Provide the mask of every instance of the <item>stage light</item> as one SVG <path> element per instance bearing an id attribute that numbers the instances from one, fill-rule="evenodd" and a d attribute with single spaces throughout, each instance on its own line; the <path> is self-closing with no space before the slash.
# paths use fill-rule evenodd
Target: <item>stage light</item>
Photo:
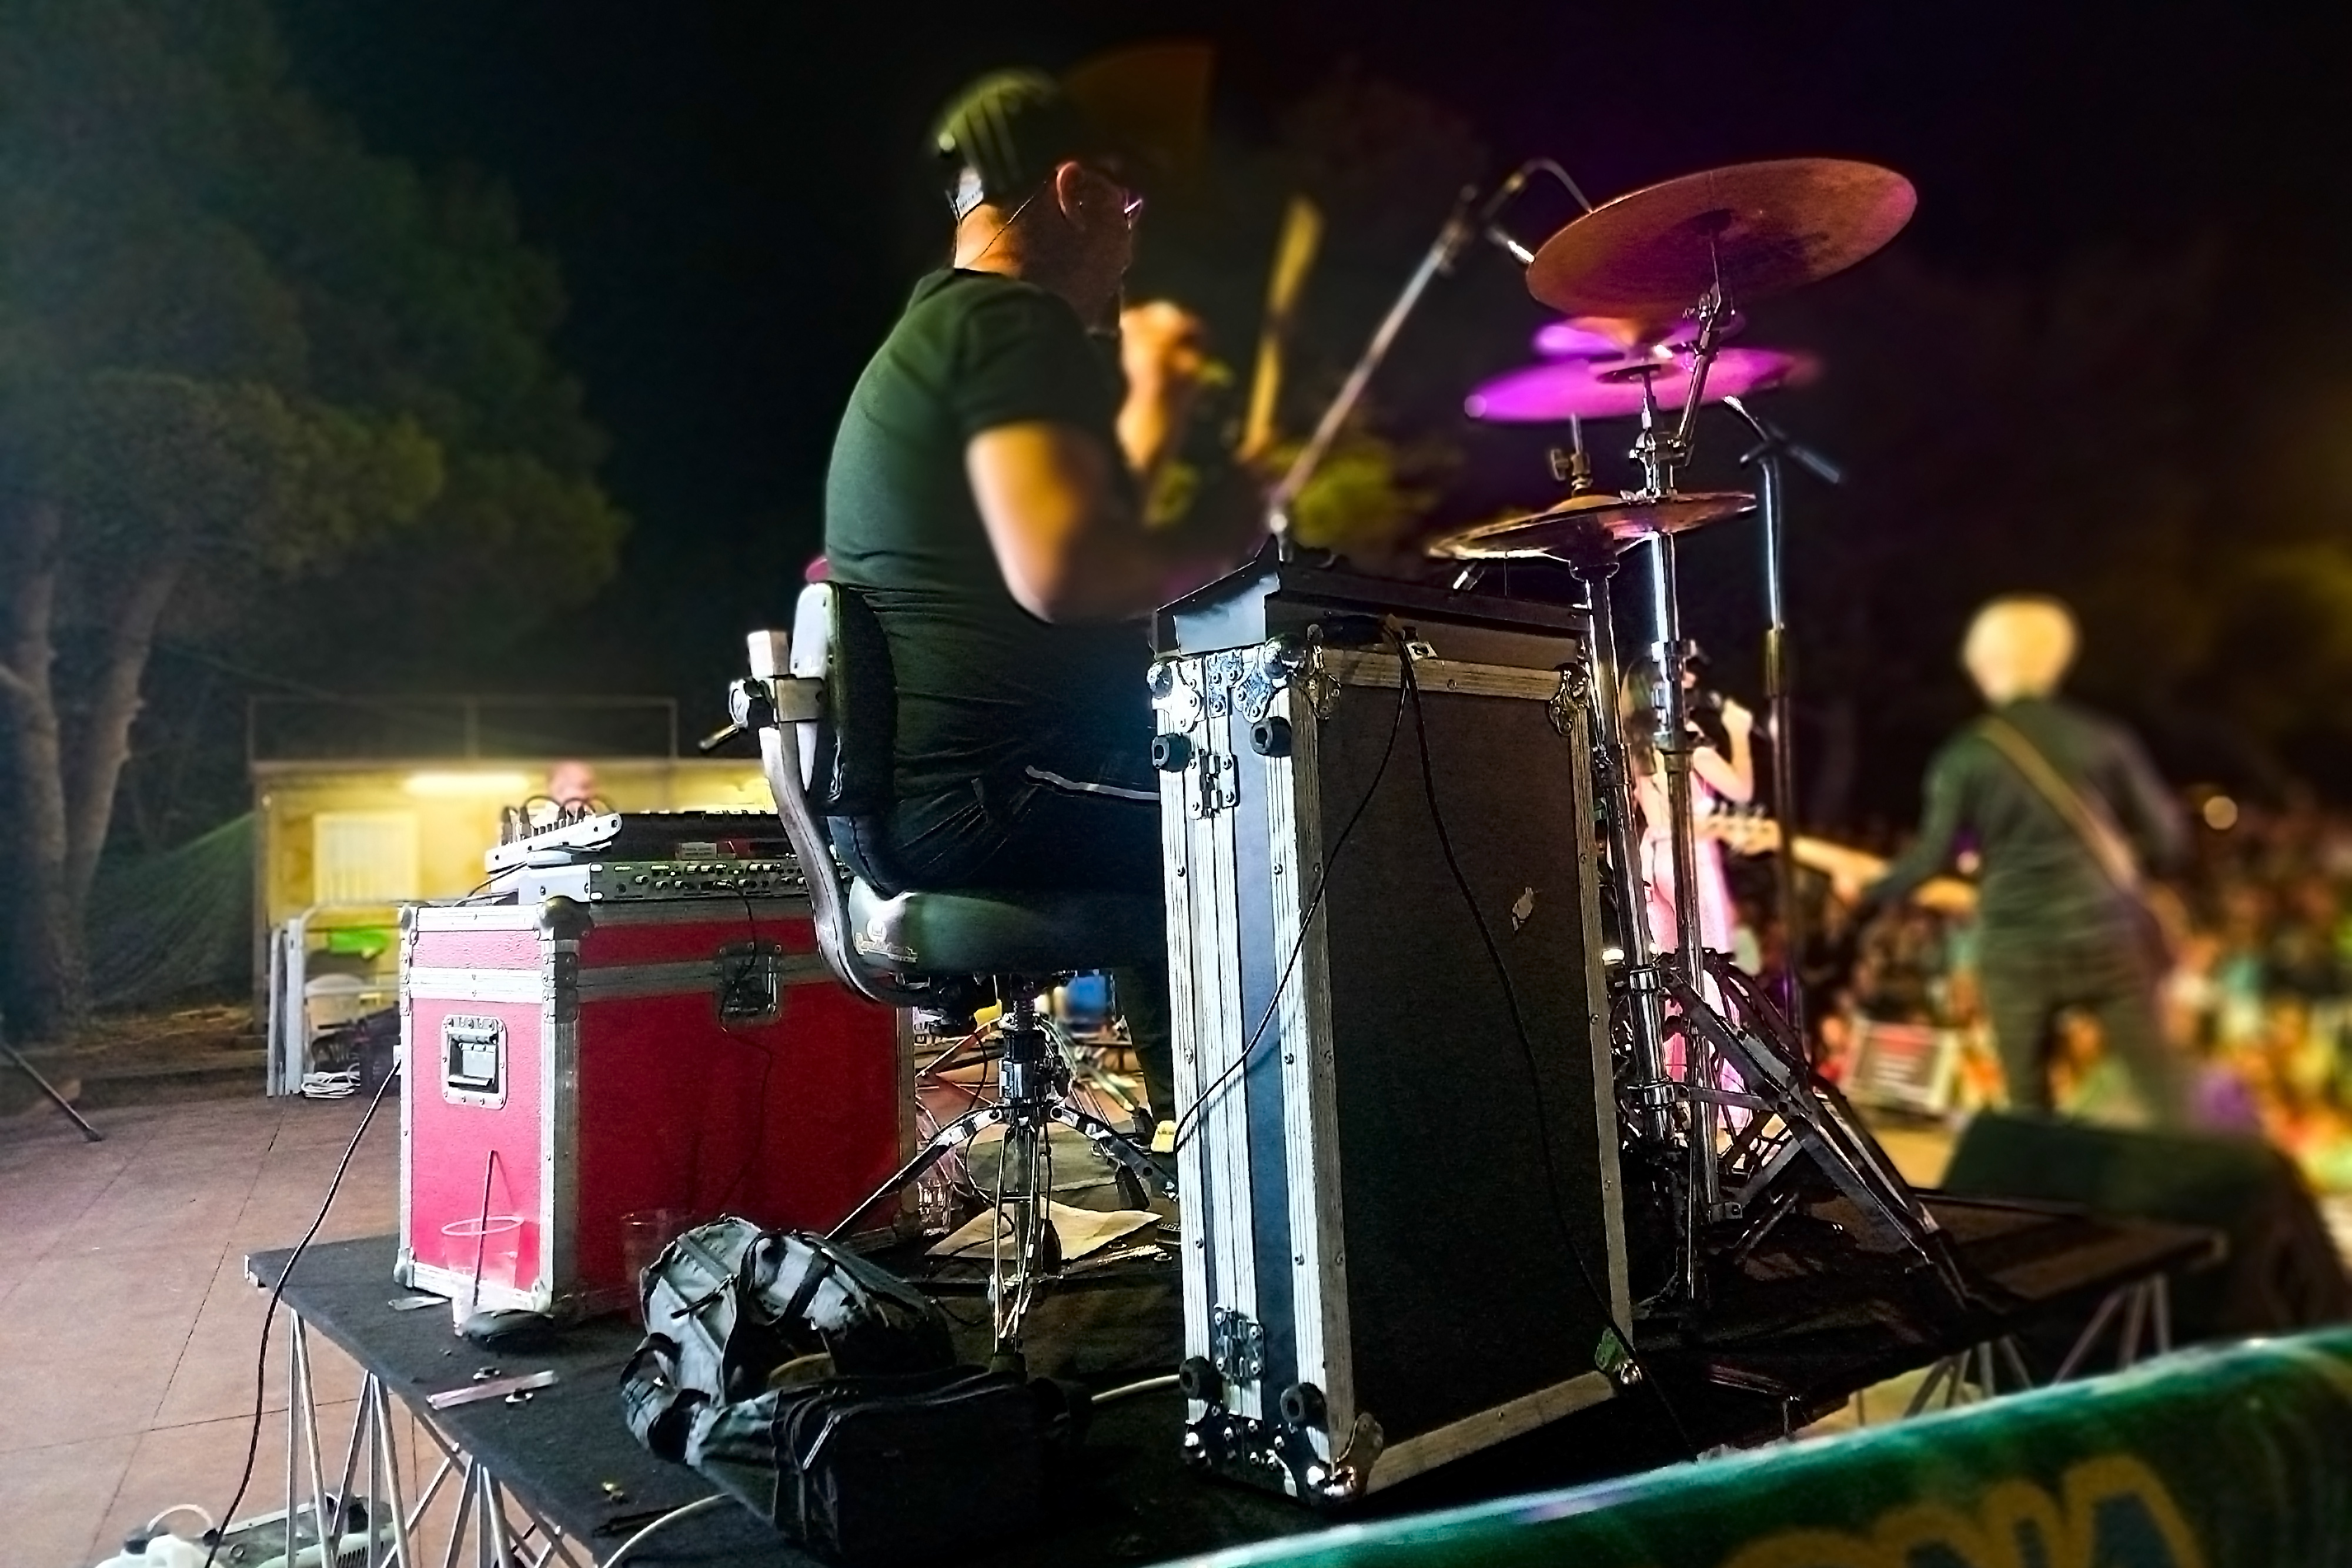
<path id="1" fill-rule="evenodd" d="M 2236 824 L 2239 817 L 2239 809 L 2233 800 L 2226 795 L 2216 793 L 2206 800 L 2201 810 L 2202 820 L 2209 828 L 2216 831 L 2227 831 Z"/>
<path id="2" fill-rule="evenodd" d="M 492 796 L 508 800 L 520 800 L 530 792 L 531 779 L 520 772 L 455 771 L 429 771 L 412 774 L 404 780 L 404 789 L 412 795 L 436 797 Z"/>

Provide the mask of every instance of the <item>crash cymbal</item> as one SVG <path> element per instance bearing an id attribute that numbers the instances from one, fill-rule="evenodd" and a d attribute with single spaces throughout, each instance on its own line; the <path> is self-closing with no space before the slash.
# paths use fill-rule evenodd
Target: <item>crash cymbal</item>
<path id="1" fill-rule="evenodd" d="M 1438 538 L 1425 548 L 1429 556 L 1459 559 L 1548 559 L 1568 562 L 1586 559 L 1611 545 L 1630 543 L 1662 533 L 1676 533 L 1748 513 L 1755 508 L 1755 496 L 1742 492 L 1688 493 L 1647 499 L 1599 492 L 1577 497 L 1546 512 L 1479 525 Z"/>
<path id="2" fill-rule="evenodd" d="M 1689 309 L 1719 277 L 1733 301 L 1745 302 L 1819 280 L 1861 261 L 1890 241 L 1909 220 L 1917 200 L 1911 183 L 1891 171 L 1864 162 L 1831 159 L 1793 159 L 1733 165 L 1679 177 L 1616 198 L 1575 219 L 1544 243 L 1528 269 L 1528 291 L 1543 303 L 1570 315 L 1666 321 Z"/>
<path id="3" fill-rule="evenodd" d="M 1570 418 L 1598 419 L 1638 414 L 1642 407 L 1644 374 L 1654 382 L 1658 407 L 1670 413 L 1682 407 L 1688 394 L 1691 377 L 1686 361 L 1633 357 L 1613 361 L 1566 358 L 1509 372 L 1482 383 L 1465 402 L 1465 411 L 1474 418 L 1500 423 L 1546 423 Z M 1787 384 L 1803 384 L 1818 371 L 1818 362 L 1809 356 L 1760 349 L 1727 348 L 1717 352 L 1704 389 L 1706 403 Z"/>

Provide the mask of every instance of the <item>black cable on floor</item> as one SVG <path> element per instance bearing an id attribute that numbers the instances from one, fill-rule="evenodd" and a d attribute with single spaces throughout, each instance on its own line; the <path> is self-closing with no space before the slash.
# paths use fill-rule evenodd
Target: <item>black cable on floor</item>
<path id="1" fill-rule="evenodd" d="M 337 1165 L 319 1210 L 285 1264 L 270 1291 L 265 1312 L 257 1362 L 254 1409 L 247 1452 L 238 1485 L 207 1550 L 204 1568 L 213 1568 L 223 1533 L 230 1527 L 249 1488 L 257 1454 L 258 1436 L 263 1418 L 266 1396 L 266 1369 L 270 1331 L 282 1293 L 302 1255 L 321 1228 L 352 1161 L 388 1090 L 401 1077 L 397 1071 L 385 1074 Z M 289 1401 L 293 1370 L 289 1361 Z"/>

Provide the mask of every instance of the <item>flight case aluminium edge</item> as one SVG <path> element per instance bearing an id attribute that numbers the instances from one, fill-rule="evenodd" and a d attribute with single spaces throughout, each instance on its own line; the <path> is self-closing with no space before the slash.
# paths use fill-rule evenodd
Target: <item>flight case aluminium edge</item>
<path id="1" fill-rule="evenodd" d="M 1412 634 L 1419 703 L 1408 699 L 1395 652 L 1333 648 L 1293 632 L 1242 647 L 1165 657 L 1153 665 L 1179 1103 L 1188 1459 L 1318 1505 L 1347 1501 L 1610 1397 L 1628 1364 L 1618 1327 L 1630 1322 L 1602 952 L 1583 642 L 1573 632 L 1500 639 L 1425 622 Z M 1511 983 L 1507 990 L 1437 836 L 1440 821 Z M 1433 817 L 1423 773 L 1423 725 L 1441 816 Z"/>

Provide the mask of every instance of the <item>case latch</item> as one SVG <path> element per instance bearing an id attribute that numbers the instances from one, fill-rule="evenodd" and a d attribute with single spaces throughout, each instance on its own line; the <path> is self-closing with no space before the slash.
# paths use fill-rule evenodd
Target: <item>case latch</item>
<path id="1" fill-rule="evenodd" d="M 1236 805 L 1239 798 L 1237 760 L 1234 756 L 1202 750 L 1196 754 L 1197 774 L 1193 781 L 1194 792 L 1189 803 L 1191 816 L 1209 820 Z"/>
<path id="2" fill-rule="evenodd" d="M 1211 1312 L 1211 1359 L 1228 1383 L 1254 1383 L 1264 1371 L 1265 1341 L 1263 1326 L 1242 1312 L 1217 1305 Z"/>
<path id="3" fill-rule="evenodd" d="M 505 1020 L 488 1016 L 454 1014 L 444 1017 L 441 1030 L 441 1062 L 444 1099 L 454 1103 L 496 1108 L 505 1104 L 507 1079 L 507 1040 Z"/>

